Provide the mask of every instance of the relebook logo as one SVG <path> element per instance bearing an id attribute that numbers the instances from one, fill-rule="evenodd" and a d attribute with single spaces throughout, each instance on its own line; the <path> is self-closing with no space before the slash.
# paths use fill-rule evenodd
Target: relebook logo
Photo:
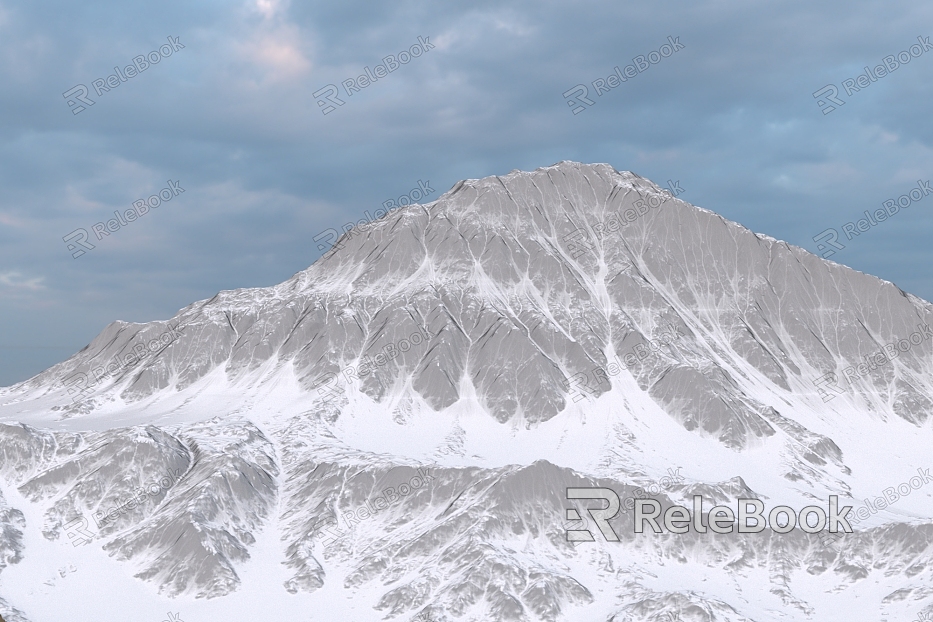
<path id="1" fill-rule="evenodd" d="M 846 236 L 847 240 L 852 240 L 852 235 L 857 236 L 898 213 L 902 209 L 906 209 L 933 192 L 933 188 L 930 184 L 930 180 L 918 180 L 918 186 L 895 199 L 891 198 L 882 202 L 882 207 L 875 210 L 873 214 L 868 211 L 864 211 L 866 218 L 843 224 L 842 229 Z M 828 258 L 836 253 L 834 249 L 841 250 L 847 246 L 839 242 L 839 234 L 835 228 L 829 228 L 812 238 L 823 258 Z M 914 196 L 913 192 L 917 192 L 917 196 Z"/>
<path id="2" fill-rule="evenodd" d="M 367 210 L 363 212 L 367 217 L 354 223 L 346 223 L 343 227 L 343 232 L 347 236 L 340 241 L 341 233 L 333 228 L 329 228 L 314 237 L 313 242 L 324 241 L 327 236 L 331 236 L 331 240 L 326 240 L 328 244 L 318 244 L 318 250 L 325 251 L 332 247 L 335 251 L 345 247 L 345 242 L 355 236 L 366 231 L 384 216 L 401 207 L 410 205 L 433 193 L 434 189 L 430 185 L 430 179 L 426 182 L 418 179 L 418 187 L 412 189 L 406 194 L 394 199 L 389 199 L 383 202 L 383 208 L 375 210 L 375 215 L 371 215 Z"/>
<path id="3" fill-rule="evenodd" d="M 838 495 L 830 495 L 827 512 L 820 506 L 811 505 L 803 508 L 798 512 L 789 506 L 779 504 L 769 511 L 767 522 L 764 517 L 764 503 L 757 499 L 737 499 L 737 513 L 727 506 L 716 506 L 704 513 L 702 495 L 694 495 L 691 509 L 674 505 L 667 508 L 662 519 L 665 530 L 672 533 L 683 534 L 692 529 L 698 533 L 732 534 L 737 529 L 737 533 L 760 533 L 767 527 L 777 534 L 785 534 L 798 527 L 806 533 L 815 534 L 826 529 L 831 533 L 853 533 L 846 517 L 853 506 L 839 507 Z M 610 488 L 593 487 L 589 488 L 568 488 L 566 498 L 570 500 L 579 499 L 600 499 L 607 502 L 606 508 L 586 510 L 607 541 L 619 542 L 619 538 L 608 521 L 617 516 L 621 508 L 620 497 Z M 661 516 L 661 503 L 653 499 L 636 499 L 634 506 L 634 532 L 640 534 L 645 532 L 645 524 L 649 525 L 654 533 L 663 533 L 658 520 Z M 592 533 L 587 529 L 567 531 L 567 541 L 595 541 Z M 567 520 L 583 520 L 576 508 L 567 508 Z M 704 514 L 708 517 L 704 523 Z"/>
<path id="4" fill-rule="evenodd" d="M 383 348 L 383 352 L 374 358 L 368 355 L 363 357 L 358 366 L 348 366 L 342 370 L 348 386 L 358 379 L 364 378 L 400 355 L 409 351 L 415 346 L 431 340 L 432 336 L 426 328 L 420 328 L 418 332 L 412 333 L 408 338 L 387 344 Z M 341 394 L 338 390 L 338 375 L 334 372 L 328 372 L 317 378 L 311 388 L 316 390 L 325 404 Z"/>
<path id="5" fill-rule="evenodd" d="M 400 66 L 407 64 L 413 59 L 436 47 L 429 41 L 430 37 L 419 36 L 418 41 L 407 50 L 403 50 L 396 55 L 390 55 L 383 58 L 383 64 L 377 65 L 371 70 L 368 65 L 364 69 L 364 73 L 356 78 L 350 78 L 341 82 L 348 98 L 354 94 L 386 77 Z M 328 84 L 312 94 L 324 115 L 328 114 L 346 103 L 339 98 L 339 88 L 333 84 Z"/>
<path id="6" fill-rule="evenodd" d="M 117 505 L 110 507 L 106 512 L 102 509 L 94 512 L 93 519 L 99 530 L 115 521 L 118 517 L 139 507 L 147 507 L 152 505 L 145 500 L 147 496 L 152 498 L 155 504 L 160 503 L 170 488 L 176 485 L 180 480 L 183 474 L 179 469 L 172 469 L 165 475 L 155 482 L 131 491 L 132 495 L 117 500 Z M 62 527 L 67 537 L 75 547 L 89 543 L 100 534 L 91 530 L 89 521 L 86 516 L 80 515 Z"/>
<path id="7" fill-rule="evenodd" d="M 679 37 L 668 36 L 667 43 L 660 46 L 659 50 L 650 52 L 646 55 L 639 55 L 633 58 L 633 63 L 622 68 L 615 66 L 612 74 L 605 78 L 599 78 L 591 83 L 598 97 L 641 73 L 659 62 L 663 58 L 667 58 L 686 46 L 679 41 Z M 563 95 L 574 116 L 596 103 L 589 98 L 589 88 L 584 84 L 579 84 L 563 93 Z"/>
<path id="8" fill-rule="evenodd" d="M 892 54 L 881 59 L 883 64 L 876 65 L 873 70 L 868 66 L 864 66 L 864 73 L 842 81 L 842 85 L 847 96 L 851 97 L 855 93 L 897 70 L 900 66 L 908 64 L 912 59 L 918 58 L 926 52 L 933 49 L 930 37 L 921 36 L 917 36 L 918 44 L 913 44 L 906 50 L 900 52 L 896 57 Z M 828 114 L 840 106 L 845 105 L 845 101 L 841 100 L 839 90 L 835 84 L 828 84 L 812 94 L 824 115 Z"/>
<path id="9" fill-rule="evenodd" d="M 136 508 L 146 505 L 145 497 L 150 497 L 158 502 L 163 494 L 167 494 L 169 489 L 180 481 L 182 474 L 179 469 L 173 469 L 155 483 L 151 483 L 145 487 L 141 487 L 133 491 L 133 495 L 118 499 L 117 504 L 105 511 L 101 509 L 95 512 L 93 517 L 99 529 L 109 523 L 115 521 L 119 516 Z"/>
<path id="10" fill-rule="evenodd" d="M 382 490 L 382 494 L 366 501 L 363 506 L 356 509 L 346 511 L 343 516 L 344 520 L 347 524 L 347 530 L 341 530 L 338 526 L 336 515 L 330 516 L 314 524 L 311 529 L 311 537 L 315 538 L 325 535 L 330 537 L 321 544 L 327 546 L 345 536 L 362 521 L 374 516 L 416 491 L 432 482 L 437 478 L 430 474 L 430 470 L 422 467 L 418 467 L 415 476 L 409 479 L 407 483 L 402 483 L 396 487 L 388 487 Z"/>
<path id="11" fill-rule="evenodd" d="M 140 74 L 152 65 L 158 64 L 162 58 L 168 58 L 175 52 L 186 47 L 179 42 L 179 37 L 168 36 L 168 44 L 163 44 L 156 50 L 149 53 L 145 56 L 141 55 L 137 56 L 132 59 L 133 64 L 125 66 L 122 72 L 118 66 L 114 66 L 114 73 L 104 78 L 99 78 L 93 81 L 92 85 L 98 98 L 112 89 L 118 87 L 124 82 Z M 89 97 L 89 90 L 85 84 L 78 84 L 62 94 L 75 116 L 96 102 Z"/>
<path id="12" fill-rule="evenodd" d="M 907 338 L 885 344 L 881 349 L 865 357 L 865 363 L 860 363 L 842 370 L 843 375 L 850 386 L 856 383 L 860 377 L 868 375 L 873 371 L 897 358 L 914 347 L 919 345 L 928 339 L 933 339 L 933 329 L 927 324 L 918 324 L 918 331 L 913 333 Z M 838 377 L 834 372 L 829 372 L 813 381 L 823 402 L 828 402 L 836 396 L 843 394 L 844 390 L 837 385 Z"/>
<path id="13" fill-rule="evenodd" d="M 129 369 L 155 353 L 159 353 L 177 340 L 183 330 L 176 325 L 147 343 L 149 344 L 136 343 L 130 352 L 125 353 L 121 364 L 119 357 L 114 357 L 107 365 L 94 368 L 91 372 L 92 377 L 83 372 L 77 372 L 64 380 L 63 384 L 68 387 L 68 396 L 77 394 L 71 401 L 76 403 L 85 398 L 93 388 L 102 382 L 105 378 Z"/>
<path id="14" fill-rule="evenodd" d="M 92 229 L 98 240 L 118 231 L 129 223 L 134 221 L 178 195 L 186 191 L 178 183 L 168 179 L 168 187 L 164 188 L 157 194 L 152 195 L 147 199 L 139 199 L 133 203 L 133 209 L 128 209 L 122 214 L 118 211 L 114 211 L 116 218 L 108 220 L 106 223 L 100 222 L 93 225 Z M 92 250 L 97 247 L 88 241 L 90 236 L 85 228 L 79 228 L 62 238 L 75 259 L 85 254 L 86 250 Z"/>

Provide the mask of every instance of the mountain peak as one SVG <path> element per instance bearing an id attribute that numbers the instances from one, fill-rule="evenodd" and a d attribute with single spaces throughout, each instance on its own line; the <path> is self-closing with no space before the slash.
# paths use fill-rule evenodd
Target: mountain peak
<path id="1" fill-rule="evenodd" d="M 474 619 L 520 619 L 518 611 L 550 611 L 586 606 L 619 586 L 617 567 L 641 576 L 630 560 L 669 555 L 680 563 L 707 564 L 711 554 L 694 539 L 635 539 L 627 513 L 618 516 L 624 548 L 601 550 L 599 563 L 576 554 L 555 522 L 563 513 L 567 486 L 608 487 L 631 495 L 659 480 L 665 504 L 697 494 L 718 503 L 752 497 L 806 505 L 832 494 L 876 493 L 906 472 L 911 485 L 928 460 L 928 422 L 933 405 L 933 307 L 887 283 L 766 237 L 674 197 L 672 191 L 610 165 L 564 162 L 530 171 L 460 182 L 433 203 L 403 207 L 350 234 L 310 267 L 275 287 L 233 290 L 190 305 L 166 322 L 110 324 L 85 350 L 24 383 L 0 391 L 0 419 L 29 425 L 0 425 L 0 471 L 34 502 L 46 504 L 46 533 L 54 537 L 81 514 L 124 503 L 109 492 L 143 485 L 165 472 L 165 491 L 105 523 L 108 551 L 143 565 L 141 576 L 172 592 L 221 597 L 241 585 L 237 572 L 262 525 L 274 521 L 286 549 L 284 590 L 313 592 L 330 582 L 348 589 L 385 580 L 371 607 L 406 612 L 429 599 L 436 611 L 458 609 L 467 593 L 488 594 L 488 607 Z M 921 567 L 913 550 L 885 558 L 906 540 L 929 542 L 933 536 L 906 511 L 869 519 L 898 523 L 853 537 L 854 557 L 828 556 L 809 533 L 729 536 L 715 542 L 715 559 L 741 559 L 783 579 L 771 594 L 791 594 L 789 568 L 802 568 L 835 589 L 874 567 L 889 594 Z M 658 611 L 702 608 L 718 619 L 737 620 L 755 599 L 722 600 L 714 594 L 656 594 L 640 587 L 625 608 L 614 602 L 584 619 Z M 348 514 L 361 531 L 330 534 L 336 544 L 318 543 L 320 524 Z M 379 495 L 407 499 L 379 514 L 365 505 Z M 727 582 L 746 585 L 745 565 L 726 564 Z M 571 564 L 590 564 L 579 581 L 566 575 Z M 672 566 L 659 563 L 649 570 L 659 577 Z M 18 533 L 19 517 L 0 529 Z"/>

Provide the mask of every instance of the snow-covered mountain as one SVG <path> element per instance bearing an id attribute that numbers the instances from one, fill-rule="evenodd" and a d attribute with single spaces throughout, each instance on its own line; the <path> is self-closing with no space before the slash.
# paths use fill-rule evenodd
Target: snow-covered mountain
<path id="1" fill-rule="evenodd" d="M 210 621 L 626 621 L 914 620 L 933 611 L 933 491 L 930 414 L 933 403 L 933 306 L 885 282 L 760 234 L 674 197 L 646 179 L 604 164 L 562 163 L 532 171 L 460 182 L 432 204 L 403 207 L 343 239 L 314 265 L 275 287 L 229 291 L 187 307 L 167 322 L 111 324 L 80 353 L 25 382 L 0 390 L 0 615 L 8 622 L 163 620 Z M 831 494 L 866 514 L 851 533 L 834 540 L 804 531 L 718 534 L 636 533 L 628 506 L 609 521 L 620 541 L 607 541 L 591 521 L 568 520 L 568 509 L 600 506 L 568 499 L 568 487 L 610 487 L 624 500 L 649 494 L 667 508 L 701 494 L 706 506 L 757 497 L 768 507 L 825 505 Z M 566 532 L 585 528 L 596 534 L 594 542 L 569 542 Z"/>

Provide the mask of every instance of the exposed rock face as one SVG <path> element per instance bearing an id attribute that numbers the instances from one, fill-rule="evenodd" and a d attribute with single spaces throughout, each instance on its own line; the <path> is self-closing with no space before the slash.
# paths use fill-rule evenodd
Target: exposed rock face
<path id="1" fill-rule="evenodd" d="M 357 619 L 506 620 L 747 620 L 826 619 L 865 611 L 854 595 L 867 580 L 876 586 L 871 607 L 905 617 L 931 606 L 932 487 L 910 488 L 909 480 L 927 467 L 933 387 L 933 306 L 886 283 L 767 237 L 668 195 L 646 179 L 610 167 L 565 162 L 535 171 L 461 182 L 434 203 L 398 209 L 359 234 L 347 236 L 311 267 L 274 288 L 229 291 L 185 308 L 168 322 L 111 324 L 83 351 L 0 396 L 0 492 L 13 491 L 44 517 L 38 525 L 0 499 L 0 567 L 29 561 L 22 533 L 39 531 L 49 540 L 84 538 L 167 597 L 189 595 L 222 604 L 250 586 L 240 576 L 256 556 L 275 559 L 288 573 L 268 602 L 337 589 L 355 595 Z M 602 486 L 628 499 L 653 485 L 664 508 L 702 494 L 708 506 L 749 496 L 773 505 L 823 505 L 831 493 L 854 506 L 906 481 L 911 491 L 833 546 L 798 529 L 788 534 L 637 534 L 628 509 L 610 521 L 621 541 L 589 543 L 566 541 L 567 487 Z M 16 600 L 17 612 L 0 597 L 0 610 L 9 620 L 28 619 L 29 603 Z M 281 541 L 280 551 L 261 539 L 268 529 Z M 683 477 L 661 479 L 675 467 Z"/>

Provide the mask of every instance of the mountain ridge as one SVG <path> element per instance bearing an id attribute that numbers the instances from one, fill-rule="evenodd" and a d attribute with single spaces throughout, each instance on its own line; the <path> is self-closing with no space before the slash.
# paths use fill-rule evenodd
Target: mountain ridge
<path id="1" fill-rule="evenodd" d="M 825 260 L 678 199 L 634 173 L 564 161 L 550 167 L 460 182 L 431 203 L 395 209 L 357 235 L 346 234 L 320 259 L 277 286 L 226 291 L 187 306 L 167 322 L 113 323 L 78 354 L 27 381 L 0 391 L 0 494 L 42 514 L 25 512 L 30 530 L 40 520 L 46 540 L 63 541 L 69 522 L 109 507 L 152 474 L 187 463 L 187 473 L 160 498 L 128 513 L 100 533 L 103 548 L 165 594 L 233 602 L 254 588 L 239 575 L 264 560 L 283 593 L 340 600 L 349 592 L 367 602 L 366 619 L 426 611 L 440 619 L 521 620 L 613 619 L 657 620 L 668 613 L 702 611 L 708 620 L 772 619 L 772 613 L 832 620 L 860 611 L 854 599 L 813 594 L 798 573 L 842 593 L 872 575 L 889 592 L 869 596 L 892 612 L 907 611 L 898 589 L 928 600 L 931 491 L 921 490 L 872 516 L 835 552 L 804 533 L 707 539 L 635 538 L 629 513 L 612 520 L 624 543 L 573 547 L 562 538 L 566 487 L 600 485 L 628 496 L 677 467 L 686 481 L 656 495 L 666 507 L 698 493 L 715 504 L 747 494 L 797 507 L 838 494 L 853 505 L 911 476 L 927 463 L 933 401 L 933 345 L 926 336 L 933 306 L 885 281 Z M 437 480 L 325 545 L 314 526 L 346 515 L 379 494 L 380 479 L 399 467 L 430 468 Z M 883 363 L 875 353 L 919 333 L 922 339 Z M 673 560 L 716 578 L 709 586 L 670 569 Z M 100 378 L 77 403 L 70 377 Z M 111 373 L 106 369 L 136 350 L 139 362 Z M 762 592 L 747 573 L 771 573 Z M 285 548 L 277 553 L 262 537 L 276 533 Z M 463 577 L 458 564 L 475 568 L 475 582 Z M 617 234 L 604 225 L 610 217 L 623 219 Z M 334 603 L 332 615 L 361 615 Z M 636 552 L 649 553 L 653 561 L 632 561 Z M 863 364 L 866 374 L 842 373 Z"/>

